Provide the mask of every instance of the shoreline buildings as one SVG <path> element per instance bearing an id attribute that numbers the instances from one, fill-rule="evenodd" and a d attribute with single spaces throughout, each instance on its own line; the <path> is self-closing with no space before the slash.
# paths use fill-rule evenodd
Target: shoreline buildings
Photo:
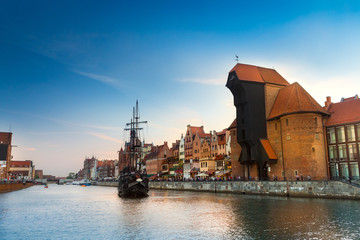
<path id="1" fill-rule="evenodd" d="M 226 86 L 232 93 L 236 110 L 236 119 L 230 124 L 228 128 L 218 132 L 213 130 L 206 133 L 203 126 L 187 125 L 185 134 L 169 148 L 166 141 L 160 146 L 147 145 L 147 153 L 140 158 L 145 160 L 148 177 L 154 178 L 191 179 L 198 178 L 220 178 L 224 179 L 235 178 L 243 180 L 292 180 L 311 179 L 315 180 L 334 179 L 359 179 L 360 165 L 360 100 L 358 96 L 343 99 L 338 103 L 333 103 L 329 96 L 323 108 L 298 82 L 290 83 L 285 79 L 274 69 L 238 63 L 229 72 Z M 118 172 L 128 165 L 127 146 L 119 151 Z"/>

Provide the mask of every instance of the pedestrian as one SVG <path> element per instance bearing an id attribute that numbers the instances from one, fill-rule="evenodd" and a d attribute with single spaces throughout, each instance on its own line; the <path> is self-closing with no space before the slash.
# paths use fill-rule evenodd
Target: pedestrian
<path id="1" fill-rule="evenodd" d="M 299 175 L 297 173 L 296 178 L 296 180 L 299 181 Z"/>
<path id="2" fill-rule="evenodd" d="M 308 175 L 307 180 L 310 181 L 311 181 L 311 179 L 310 175 Z"/>

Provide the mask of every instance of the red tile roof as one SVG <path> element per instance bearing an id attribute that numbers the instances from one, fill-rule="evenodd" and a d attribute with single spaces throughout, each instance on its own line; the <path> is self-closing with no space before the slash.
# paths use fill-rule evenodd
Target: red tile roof
<path id="1" fill-rule="evenodd" d="M 255 66 L 251 65 L 237 63 L 230 72 L 236 71 L 235 72 L 239 80 L 263 83 L 268 83 L 286 86 L 290 84 L 276 71 L 277 70 L 272 69 Z"/>
<path id="2" fill-rule="evenodd" d="M 354 122 L 359 122 L 360 120 L 360 99 L 353 98 L 352 100 L 346 99 L 346 101 L 344 101 L 337 103 L 332 103 L 329 107 L 328 111 L 331 115 L 325 124 L 325 126 L 337 125 L 342 124 Z"/>
<path id="3" fill-rule="evenodd" d="M 286 115 L 296 113 L 315 112 L 327 115 L 329 115 L 312 97 L 305 89 L 301 87 L 301 85 L 296 82 L 280 90 L 268 117 L 268 121 L 269 120 Z"/>
<path id="4" fill-rule="evenodd" d="M 277 159 L 277 157 L 269 141 L 270 140 L 264 139 L 260 139 L 260 141 L 265 151 L 269 158 L 269 159 L 273 159 L 273 160 Z"/>
<path id="5" fill-rule="evenodd" d="M 208 133 L 205 133 L 202 126 L 200 127 L 190 126 L 191 131 L 193 136 L 196 135 L 197 131 L 198 133 L 200 138 L 210 137 L 212 136 Z"/>

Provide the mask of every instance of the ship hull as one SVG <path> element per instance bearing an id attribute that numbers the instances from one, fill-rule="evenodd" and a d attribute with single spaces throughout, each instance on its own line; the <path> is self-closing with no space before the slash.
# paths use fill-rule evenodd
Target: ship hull
<path id="1" fill-rule="evenodd" d="M 146 197 L 148 193 L 149 189 L 148 184 L 148 179 L 145 177 L 141 177 L 131 174 L 127 175 L 121 176 L 120 177 L 118 188 L 118 193 L 119 197 Z"/>

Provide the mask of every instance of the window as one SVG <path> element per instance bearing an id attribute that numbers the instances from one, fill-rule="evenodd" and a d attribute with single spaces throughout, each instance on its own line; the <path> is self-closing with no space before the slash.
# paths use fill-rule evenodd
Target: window
<path id="1" fill-rule="evenodd" d="M 344 127 L 338 127 L 336 128 L 337 134 L 337 136 L 338 142 L 342 143 L 340 142 L 345 142 L 345 134 Z"/>
<path id="2" fill-rule="evenodd" d="M 349 155 L 349 159 L 350 161 L 353 160 L 358 157 L 357 154 L 357 149 L 356 144 L 350 144 L 348 145 Z"/>
<path id="3" fill-rule="evenodd" d="M 347 160 L 347 156 L 346 145 L 340 145 L 338 146 L 339 160 L 342 161 Z"/>
<path id="4" fill-rule="evenodd" d="M 286 120 L 286 126 L 290 125 L 289 124 L 289 122 L 287 118 Z"/>
<path id="5" fill-rule="evenodd" d="M 335 143 L 336 141 L 335 133 L 335 129 L 334 128 L 330 128 L 328 129 L 327 130 L 327 135 L 328 141 L 331 145 L 331 143 Z"/>
<path id="6" fill-rule="evenodd" d="M 287 134 L 286 138 L 287 142 L 289 140 L 291 140 L 291 138 L 289 134 Z"/>
<path id="7" fill-rule="evenodd" d="M 337 157 L 337 153 L 336 146 L 329 146 L 329 155 L 330 161 L 336 161 Z"/>
<path id="8" fill-rule="evenodd" d="M 275 123 L 275 130 L 277 130 L 277 123 Z"/>
<path id="9" fill-rule="evenodd" d="M 358 180 L 359 178 L 359 168 L 358 163 L 350 163 L 350 167 L 351 175 L 352 179 L 354 179 Z"/>
<path id="10" fill-rule="evenodd" d="M 294 174 L 295 176 L 298 175 L 298 170 L 294 170 Z"/>
<path id="11" fill-rule="evenodd" d="M 315 152 L 315 148 L 313 146 L 312 151 L 313 152 Z"/>
<path id="12" fill-rule="evenodd" d="M 358 141 L 360 141 L 360 124 L 358 125 L 357 126 L 357 133 Z"/>
<path id="13" fill-rule="evenodd" d="M 319 133 L 315 133 L 315 139 L 318 140 L 320 139 L 320 134 Z"/>
<path id="14" fill-rule="evenodd" d="M 346 179 L 349 177 L 349 173 L 348 164 L 346 163 L 340 163 L 340 169 L 342 177 Z"/>
<path id="15" fill-rule="evenodd" d="M 316 116 L 314 120 L 315 121 L 315 125 L 317 128 L 318 124 L 318 121 Z"/>
<path id="16" fill-rule="evenodd" d="M 347 132 L 347 140 L 348 142 L 355 141 L 355 126 L 353 125 L 349 126 L 346 126 Z"/>

